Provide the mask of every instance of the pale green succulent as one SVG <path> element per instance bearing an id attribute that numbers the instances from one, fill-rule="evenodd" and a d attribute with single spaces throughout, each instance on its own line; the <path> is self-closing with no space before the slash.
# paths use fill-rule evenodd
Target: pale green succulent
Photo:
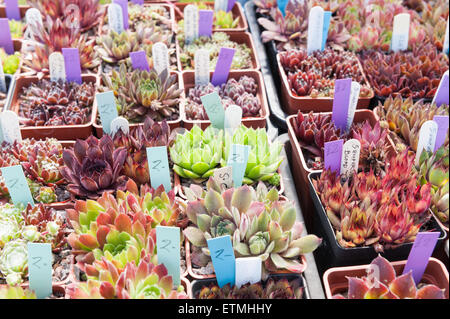
<path id="1" fill-rule="evenodd" d="M 11 285 L 15 285 L 19 284 L 23 281 L 23 277 L 27 275 L 28 269 L 28 255 L 27 244 L 25 240 L 18 239 L 7 242 L 0 253 L 0 271 L 2 275 L 6 277 L 7 284 Z"/>
<path id="2" fill-rule="evenodd" d="M 20 229 L 19 225 L 15 219 L 11 219 L 3 218 L 0 217 L 0 248 L 4 248 L 5 244 L 14 239 L 19 237 L 20 235 Z"/>
<path id="3" fill-rule="evenodd" d="M 23 207 L 22 205 L 18 205 L 16 206 L 12 204 L 8 203 L 4 204 L 0 204 L 0 220 L 1 218 L 8 219 L 13 219 L 18 222 L 22 221 L 23 217 L 21 212 L 23 211 Z"/>
<path id="4" fill-rule="evenodd" d="M 23 288 L 19 286 L 2 286 L 4 287 L 0 287 L 0 299 L 37 299 L 37 297 L 34 292 L 27 288 Z"/>

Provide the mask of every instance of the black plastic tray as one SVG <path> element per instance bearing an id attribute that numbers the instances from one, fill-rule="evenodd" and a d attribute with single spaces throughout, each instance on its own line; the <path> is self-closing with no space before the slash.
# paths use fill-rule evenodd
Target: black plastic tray
<path id="1" fill-rule="evenodd" d="M 321 263 L 328 263 L 328 268 L 346 266 L 369 264 L 378 254 L 373 247 L 366 247 L 344 248 L 337 242 L 334 229 L 331 224 L 327 216 L 320 199 L 312 183 L 312 179 L 316 179 L 321 173 L 317 172 L 310 173 L 308 177 L 310 186 L 310 191 L 319 220 L 318 224 L 322 231 L 324 240 L 322 246 L 318 248 L 320 260 L 325 254 L 327 257 L 326 261 L 321 260 Z M 394 249 L 387 249 L 381 254 L 390 261 L 398 261 L 408 259 L 409 253 L 414 243 L 406 243 Z M 440 233 L 437 245 L 435 249 L 442 245 L 446 237 L 446 232 L 441 228 L 432 214 L 431 220 L 427 223 L 428 228 L 434 229 Z"/>

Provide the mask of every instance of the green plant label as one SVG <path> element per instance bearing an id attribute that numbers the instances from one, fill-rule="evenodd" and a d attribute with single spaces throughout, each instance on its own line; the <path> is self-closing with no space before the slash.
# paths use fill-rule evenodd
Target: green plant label
<path id="1" fill-rule="evenodd" d="M 253 284 L 257 283 L 261 281 L 262 271 L 262 261 L 260 257 L 246 257 L 244 258 L 236 258 L 236 264 L 235 285 L 239 288 L 243 285 L 248 283 Z"/>
<path id="2" fill-rule="evenodd" d="M 158 147 L 147 147 L 147 157 L 148 161 L 151 184 L 151 186 L 156 189 L 161 185 L 163 185 L 166 192 L 170 191 L 172 189 L 170 176 L 168 159 L 167 148 L 166 146 L 162 146 Z"/>
<path id="3" fill-rule="evenodd" d="M 218 285 L 222 287 L 228 283 L 234 286 L 235 282 L 235 257 L 230 235 L 227 235 L 207 240 L 207 244 L 209 249 Z"/>
<path id="4" fill-rule="evenodd" d="M 246 145 L 233 144 L 230 150 L 227 165 L 232 167 L 233 181 L 234 187 L 238 187 L 242 186 L 242 182 L 244 177 L 250 151 L 250 146 Z"/>
<path id="5" fill-rule="evenodd" d="M 198 36 L 198 25 L 199 17 L 198 8 L 196 5 L 190 4 L 191 5 L 187 5 L 184 9 L 184 27 L 185 39 L 185 43 L 188 44 L 192 43 Z"/>
<path id="6" fill-rule="evenodd" d="M 113 90 L 108 92 L 98 93 L 96 95 L 96 99 L 97 103 L 98 111 L 100 115 L 100 119 L 102 124 L 103 130 L 106 134 L 111 134 L 111 122 L 118 117 L 118 113 L 115 98 Z"/>
<path id="7" fill-rule="evenodd" d="M 391 44 L 391 48 L 394 52 L 407 50 L 408 48 L 409 37 L 410 23 L 410 13 L 402 13 L 395 16 L 394 18 L 392 35 Z"/>
<path id="8" fill-rule="evenodd" d="M 435 121 L 431 120 L 425 122 L 421 127 L 419 133 L 419 139 L 417 147 L 415 162 L 415 165 L 418 166 L 420 160 L 420 156 L 423 150 L 430 152 L 434 151 L 438 129 L 438 125 Z"/>
<path id="9" fill-rule="evenodd" d="M 14 205 L 18 205 L 21 204 L 25 206 L 29 204 L 34 205 L 34 201 L 26 179 L 21 165 L 17 165 L 13 166 L 0 168 L 4 179 Z"/>
<path id="10" fill-rule="evenodd" d="M 21 142 L 22 139 L 19 122 L 19 118 L 15 112 L 8 110 L 6 110 L 0 113 L 0 143 L 4 141 L 5 142 L 11 144 L 15 142 Z"/>
<path id="11" fill-rule="evenodd" d="M 213 126 L 218 129 L 224 129 L 225 113 L 220 97 L 217 92 L 214 92 L 209 94 L 201 96 L 202 103 Z"/>
<path id="12" fill-rule="evenodd" d="M 157 256 L 159 264 L 164 264 L 167 269 L 169 275 L 172 276 L 173 282 L 175 287 L 177 287 L 181 284 L 180 277 L 180 260 L 181 256 L 180 251 L 180 228 L 178 227 L 156 226 L 157 250 Z"/>
<path id="13" fill-rule="evenodd" d="M 324 15 L 324 8 L 317 6 L 310 9 L 308 22 L 307 45 L 307 53 L 310 54 L 315 51 L 322 49 L 323 33 Z"/>
<path id="14" fill-rule="evenodd" d="M 28 269 L 29 275 L 30 289 L 36 293 L 37 298 L 42 299 L 47 297 L 52 294 L 52 258 L 51 243 L 28 243 Z"/>
<path id="15" fill-rule="evenodd" d="M 56 81 L 54 82 L 61 81 L 66 81 L 65 61 L 64 58 L 63 54 L 59 52 L 55 52 L 49 55 L 49 67 L 50 77 L 51 81 Z"/>

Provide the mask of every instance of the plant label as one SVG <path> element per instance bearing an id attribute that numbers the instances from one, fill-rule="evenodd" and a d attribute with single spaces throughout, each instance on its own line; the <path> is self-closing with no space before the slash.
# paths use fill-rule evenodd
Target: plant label
<path id="1" fill-rule="evenodd" d="M 429 259 L 433 252 L 439 237 L 441 233 L 437 232 L 419 232 L 417 235 L 412 248 L 411 249 L 407 262 L 403 271 L 403 274 L 408 274 L 411 270 L 416 285 L 418 285 L 422 278 L 428 264 Z"/>
<path id="2" fill-rule="evenodd" d="M 158 147 L 147 147 L 147 156 L 149 168 L 149 172 L 151 181 L 152 188 L 157 189 L 161 185 L 163 185 L 166 192 L 170 191 L 172 189 L 170 176 L 167 150 L 167 146 L 162 146 Z"/>
<path id="3" fill-rule="evenodd" d="M 0 58 L 0 92 L 7 93 L 6 81 L 4 72 L 3 67 L 3 63 Z"/>
<path id="4" fill-rule="evenodd" d="M 0 33 L 0 47 L 2 47 L 8 55 L 14 54 L 14 49 L 13 42 L 11 36 L 8 18 L 0 18 L 0 30 L 4 30 Z"/>
<path id="5" fill-rule="evenodd" d="M 226 83 L 232 64 L 235 52 L 235 49 L 229 48 L 224 48 L 222 47 L 219 54 L 215 70 L 213 74 L 211 82 L 214 86 L 218 86 L 222 84 Z"/>
<path id="6" fill-rule="evenodd" d="M 228 5 L 228 0 L 215 0 L 214 3 L 214 11 L 227 11 Z"/>
<path id="7" fill-rule="evenodd" d="M 349 176 L 356 172 L 357 172 L 359 164 L 360 156 L 361 145 L 359 141 L 355 139 L 351 139 L 344 143 L 342 153 L 341 163 L 340 174 L 345 176 Z"/>
<path id="8" fill-rule="evenodd" d="M 124 24 L 122 8 L 119 4 L 113 3 L 108 6 L 108 21 L 109 29 L 116 32 L 116 33 L 120 34 L 125 31 L 124 27 Z"/>
<path id="9" fill-rule="evenodd" d="M 321 50 L 323 51 L 325 49 L 327 40 L 328 34 L 331 18 L 332 12 L 330 11 L 324 11 L 324 14 L 323 19 L 324 19 L 323 23 L 322 42 Z"/>
<path id="10" fill-rule="evenodd" d="M 128 134 L 130 130 L 128 120 L 123 117 L 118 117 L 110 123 L 111 135 L 113 138 L 115 135 L 119 130 L 123 132 L 123 134 Z"/>
<path id="11" fill-rule="evenodd" d="M 164 71 L 170 72 L 169 71 L 169 55 L 167 45 L 161 42 L 158 42 L 153 45 L 152 50 L 153 61 L 154 67 L 158 74 L 160 74 Z"/>
<path id="12" fill-rule="evenodd" d="M 440 83 L 433 99 L 432 103 L 435 103 L 438 107 L 444 104 L 448 105 L 449 103 L 449 70 L 447 70 L 442 77 Z"/>
<path id="13" fill-rule="evenodd" d="M 215 92 L 209 94 L 201 96 L 201 100 L 204 107 L 211 123 L 215 128 L 220 129 L 224 129 L 225 112 L 219 95 Z"/>
<path id="14" fill-rule="evenodd" d="M 186 44 L 189 44 L 193 42 L 198 36 L 198 32 L 199 26 L 198 28 L 199 16 L 198 7 L 195 5 L 190 4 L 192 5 L 187 5 L 184 10 L 184 26 L 185 40 Z"/>
<path id="15" fill-rule="evenodd" d="M 394 16 L 393 29 L 391 43 L 391 48 L 394 52 L 407 50 L 408 48 L 409 37 L 410 23 L 410 13 L 402 13 Z"/>
<path id="16" fill-rule="evenodd" d="M 131 0 L 132 3 L 139 5 L 144 5 L 144 0 Z"/>
<path id="17" fill-rule="evenodd" d="M 243 285 L 248 283 L 253 284 L 257 283 L 261 281 L 262 271 L 262 262 L 261 258 L 257 257 L 246 257 L 244 258 L 236 258 L 236 262 L 235 271 L 236 271 L 235 278 L 235 285 L 239 288 Z"/>
<path id="18" fill-rule="evenodd" d="M 418 166 L 420 159 L 421 154 L 424 149 L 428 152 L 433 151 L 435 147 L 438 129 L 438 124 L 434 121 L 431 120 L 424 123 L 420 129 L 419 134 L 419 139 L 417 147 L 415 162 L 415 165 Z"/>
<path id="19" fill-rule="evenodd" d="M 2 141 L 7 143 L 12 144 L 17 141 L 21 143 L 22 139 L 20 128 L 19 119 L 15 112 L 8 110 L 4 110 L 6 111 L 0 112 L 0 127 L 2 135 Z"/>
<path id="20" fill-rule="evenodd" d="M 341 79 L 335 81 L 334 95 L 332 113 L 332 120 L 335 126 L 341 129 L 341 131 L 345 131 L 348 121 L 350 104 L 351 100 L 352 86 L 352 81 L 350 77 L 346 79 Z"/>
<path id="21" fill-rule="evenodd" d="M 445 54 L 449 54 L 449 18 L 447 18 L 446 30 L 445 37 L 443 43 L 443 51 Z"/>
<path id="22" fill-rule="evenodd" d="M 98 93 L 96 95 L 96 99 L 101 122 L 102 123 L 103 131 L 107 134 L 111 135 L 111 122 L 118 117 L 118 113 L 115 98 L 113 90 L 108 92 Z"/>
<path id="23" fill-rule="evenodd" d="M 246 145 L 232 144 L 229 154 L 227 162 L 227 166 L 232 166 L 233 180 L 234 187 L 238 187 L 242 186 L 242 182 L 245 174 L 250 151 L 250 146 Z"/>
<path id="24" fill-rule="evenodd" d="M 213 14 L 214 14 L 213 10 L 199 10 L 198 36 L 204 36 L 211 37 L 212 33 L 213 19 Z"/>
<path id="25" fill-rule="evenodd" d="M 434 152 L 438 150 L 442 145 L 444 145 L 446 139 L 448 135 L 449 123 L 449 116 L 443 116 L 435 115 L 433 119 L 434 122 L 436 122 L 438 127 L 436 139 L 435 141 Z"/>
<path id="26" fill-rule="evenodd" d="M 212 239 L 208 239 L 207 243 L 210 253 L 218 285 L 222 287 L 229 283 L 229 284 L 234 285 L 235 281 L 235 257 L 230 235 L 218 237 Z"/>
<path id="27" fill-rule="evenodd" d="M 283 16 L 285 16 L 286 7 L 288 2 L 288 0 L 278 0 L 277 3 L 277 5 Z"/>
<path id="28" fill-rule="evenodd" d="M 230 105 L 225 111 L 225 116 L 224 127 L 226 131 L 227 132 L 231 135 L 233 135 L 234 131 L 241 125 L 242 115 L 242 108 L 236 105 Z"/>
<path id="29" fill-rule="evenodd" d="M 235 4 L 236 0 L 228 0 L 226 12 L 227 12 L 231 11 Z"/>
<path id="30" fill-rule="evenodd" d="M 49 55 L 49 66 L 50 80 L 56 82 L 61 81 L 65 82 L 66 80 L 65 62 L 63 54 L 59 52 L 55 52 Z"/>
<path id="31" fill-rule="evenodd" d="M 324 143 L 324 166 L 326 170 L 330 170 L 337 173 L 338 174 L 340 174 L 342 155 L 343 150 L 344 140 L 340 139 L 338 140 Z"/>
<path id="32" fill-rule="evenodd" d="M 308 55 L 315 51 L 322 49 L 323 35 L 324 15 L 324 11 L 322 7 L 316 6 L 310 10 L 309 15 L 308 22 L 307 45 L 307 51 Z"/>
<path id="33" fill-rule="evenodd" d="M 5 0 L 6 10 L 7 19 L 20 21 L 21 19 L 20 11 L 18 3 L 18 0 Z"/>
<path id="34" fill-rule="evenodd" d="M 133 69 L 140 69 L 140 70 L 149 72 L 150 70 L 149 64 L 147 58 L 145 51 L 137 51 L 135 52 L 130 52 L 130 54 L 129 55 L 132 63 Z"/>
<path id="35" fill-rule="evenodd" d="M 50 243 L 27 243 L 28 253 L 28 269 L 29 275 L 30 289 L 34 291 L 38 299 L 44 299 L 52 294 L 52 263 L 53 257 Z"/>
<path id="36" fill-rule="evenodd" d="M 347 118 L 346 127 L 346 131 L 347 133 L 350 129 L 352 125 L 358 102 L 359 98 L 360 91 L 361 85 L 357 82 L 352 81 L 351 86 L 351 90 L 350 99 Z"/>
<path id="37" fill-rule="evenodd" d="M 6 186 L 10 194 L 12 201 L 15 205 L 23 204 L 25 207 L 29 204 L 34 205 L 34 201 L 26 179 L 21 165 L 14 165 L 16 166 L 5 167 L 1 168 L 2 175 L 5 181 Z"/>
<path id="38" fill-rule="evenodd" d="M 200 49 L 195 52 L 195 85 L 208 85 L 210 78 L 209 68 L 210 60 L 209 53 L 208 51 L 204 49 Z"/>
<path id="39" fill-rule="evenodd" d="M 62 48 L 62 53 L 64 57 L 66 78 L 68 82 L 75 82 L 82 85 L 81 68 L 79 52 L 78 48 Z"/>
<path id="40" fill-rule="evenodd" d="M 81 16 L 80 9 L 76 4 L 70 4 L 64 9 L 65 21 L 69 22 L 69 27 L 75 30 L 79 30 L 81 26 L 80 23 Z"/>
<path id="41" fill-rule="evenodd" d="M 172 276 L 174 286 L 177 287 L 181 284 L 180 277 L 180 260 L 181 256 L 180 251 L 180 228 L 178 227 L 156 226 L 157 254 L 158 264 L 164 264 L 168 271 L 168 275 Z"/>
<path id="42" fill-rule="evenodd" d="M 233 187 L 233 178 L 232 171 L 233 171 L 231 166 L 227 166 L 219 169 L 215 169 L 213 177 L 223 190 L 224 189 L 228 189 Z"/>
<path id="43" fill-rule="evenodd" d="M 29 25 L 34 25 L 35 27 L 42 26 L 43 24 L 42 16 L 39 10 L 35 8 L 31 8 L 26 11 L 26 23 Z M 28 33 L 28 39 L 32 39 L 33 32 L 32 32 L 31 28 L 27 28 L 26 33 Z"/>
<path id="44" fill-rule="evenodd" d="M 128 0 L 113 0 L 113 3 L 116 4 L 120 5 L 122 10 L 123 23 L 123 27 L 126 31 L 129 27 L 129 23 L 128 8 Z"/>

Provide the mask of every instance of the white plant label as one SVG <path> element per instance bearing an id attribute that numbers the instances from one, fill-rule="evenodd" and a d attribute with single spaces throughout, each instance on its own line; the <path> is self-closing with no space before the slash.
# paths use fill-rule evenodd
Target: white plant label
<path id="1" fill-rule="evenodd" d="M 308 23 L 307 46 L 307 53 L 310 54 L 315 51 L 321 50 L 322 46 L 323 34 L 324 10 L 322 7 L 316 6 L 311 9 L 309 13 Z"/>
<path id="2" fill-rule="evenodd" d="M 235 274 L 235 284 L 239 289 L 243 285 L 247 283 L 253 284 L 257 283 L 261 281 L 262 271 L 262 261 L 260 257 L 246 257 L 244 258 L 236 258 L 235 263 L 236 263 Z"/>
<path id="3" fill-rule="evenodd" d="M 445 37 L 443 43 L 443 52 L 447 54 L 449 53 L 449 18 L 447 19 L 446 30 Z"/>
<path id="4" fill-rule="evenodd" d="M 226 189 L 232 188 L 233 186 L 233 181 L 232 168 L 231 166 L 227 166 L 219 169 L 215 169 L 213 177 L 218 184 L 219 184 L 221 188 Z"/>
<path id="5" fill-rule="evenodd" d="M 391 47 L 392 51 L 396 52 L 399 51 L 407 50 L 408 46 L 409 39 L 410 21 L 410 15 L 407 13 L 403 13 L 395 16 L 394 18 Z"/>
<path id="6" fill-rule="evenodd" d="M 128 134 L 130 129 L 129 128 L 129 124 L 128 120 L 122 117 L 118 117 L 112 121 L 110 125 L 111 134 L 112 138 L 120 129 L 124 134 Z"/>
<path id="7" fill-rule="evenodd" d="M 215 0 L 214 3 L 214 11 L 225 11 L 226 13 L 228 6 L 228 0 Z"/>
<path id="8" fill-rule="evenodd" d="M 28 25 L 34 25 L 36 26 L 43 25 L 42 15 L 41 14 L 39 10 L 35 8 L 31 8 L 26 11 L 26 21 Z M 32 30 L 29 28 L 27 28 L 27 38 L 30 39 L 33 34 Z"/>
<path id="9" fill-rule="evenodd" d="M 118 33 L 119 34 L 123 32 L 124 30 L 124 25 L 122 8 L 119 4 L 113 3 L 108 6 L 108 22 L 110 30 L 112 30 Z"/>
<path id="10" fill-rule="evenodd" d="M 15 112 L 8 110 L 4 110 L 0 115 L 0 127 L 2 131 L 3 139 L 6 143 L 12 144 L 16 141 L 21 143 L 22 139 L 20 130 L 19 119 Z"/>
<path id="11" fill-rule="evenodd" d="M 65 62 L 63 54 L 59 52 L 55 52 L 49 55 L 49 61 L 50 77 L 51 81 L 66 81 Z"/>
<path id="12" fill-rule="evenodd" d="M 167 45 L 161 42 L 158 42 L 153 45 L 152 50 L 152 54 L 154 67 L 158 74 L 162 73 L 166 69 L 169 73 L 169 55 Z"/>
<path id="13" fill-rule="evenodd" d="M 430 151 L 434 151 L 434 148 L 438 131 L 438 125 L 435 121 L 429 120 L 431 121 L 427 121 L 421 126 L 419 134 L 419 140 L 418 142 L 415 163 L 416 167 L 419 164 L 420 156 L 423 150 Z"/>
<path id="14" fill-rule="evenodd" d="M 357 172 L 360 158 L 361 145 L 359 141 L 355 139 L 351 139 L 344 143 L 342 152 L 341 167 L 340 171 L 341 175 L 348 176 L 352 175 L 355 172 Z"/>
<path id="15" fill-rule="evenodd" d="M 6 82 L 5 76 L 3 68 L 3 63 L 0 58 L 0 91 L 4 93 L 7 93 Z"/>
<path id="16" fill-rule="evenodd" d="M 225 116 L 224 127 L 226 131 L 231 137 L 236 129 L 241 125 L 242 117 L 242 108 L 236 105 L 230 105 L 225 111 Z"/>
<path id="17" fill-rule="evenodd" d="M 195 85 L 207 85 L 210 81 L 210 76 L 209 69 L 210 59 L 208 50 L 202 49 L 195 51 L 195 56 L 194 60 L 195 66 Z"/>
<path id="18" fill-rule="evenodd" d="M 349 105 L 347 118 L 346 131 L 350 131 L 349 130 L 353 122 L 359 98 L 360 91 L 361 85 L 357 82 L 352 81 L 351 87 L 351 91 Z"/>
<path id="19" fill-rule="evenodd" d="M 193 41 L 198 37 L 198 27 L 199 23 L 198 22 L 199 18 L 198 7 L 195 5 L 187 5 L 184 10 L 184 24 L 185 40 L 186 44 L 190 44 Z"/>

